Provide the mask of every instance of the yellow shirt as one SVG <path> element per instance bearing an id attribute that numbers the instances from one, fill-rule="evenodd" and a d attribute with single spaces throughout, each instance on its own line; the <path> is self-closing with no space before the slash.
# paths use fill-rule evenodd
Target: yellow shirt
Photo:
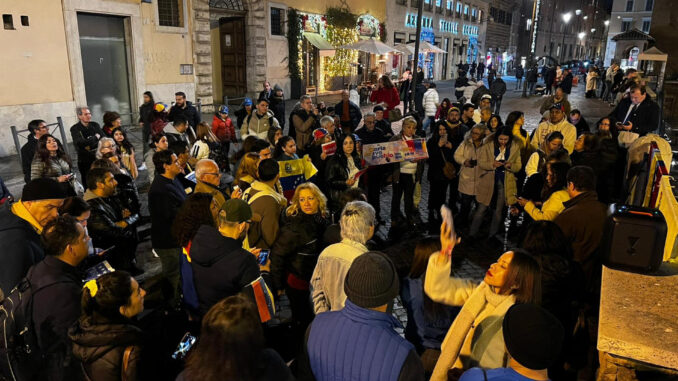
<path id="1" fill-rule="evenodd" d="M 38 234 L 41 234 L 43 227 L 39 223 L 30 213 L 26 208 L 20 199 L 19 201 L 13 204 L 11 208 L 12 213 L 30 223 L 33 228 L 35 229 Z"/>

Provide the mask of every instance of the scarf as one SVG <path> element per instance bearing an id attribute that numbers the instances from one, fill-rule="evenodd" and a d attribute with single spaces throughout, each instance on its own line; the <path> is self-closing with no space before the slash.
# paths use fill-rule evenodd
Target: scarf
<path id="1" fill-rule="evenodd" d="M 250 188 L 245 192 L 249 195 L 251 193 L 250 189 L 260 191 L 247 200 L 248 204 L 250 204 L 255 200 L 260 197 L 267 195 L 273 197 L 283 208 L 287 207 L 287 199 L 273 188 L 266 184 L 257 180 L 252 183 Z"/>
<path id="2" fill-rule="evenodd" d="M 441 347 L 441 354 L 436 364 L 431 380 L 446 381 L 448 371 L 455 363 L 466 340 L 473 339 L 471 350 L 475 361 L 480 362 L 481 358 L 489 347 L 501 346 L 505 352 L 501 327 L 505 313 L 515 302 L 515 297 L 511 295 L 500 295 L 496 293 L 486 283 L 481 282 L 464 304 L 447 333 Z M 493 308 L 492 312 L 478 325 L 483 326 L 478 336 L 474 338 L 467 337 L 477 317 L 487 308 Z M 488 367 L 500 367 L 504 364 L 498 365 Z M 497 335 L 501 342 L 496 342 Z M 480 365 L 488 368 L 487 364 Z M 497 324 L 499 329 L 495 329 Z"/>

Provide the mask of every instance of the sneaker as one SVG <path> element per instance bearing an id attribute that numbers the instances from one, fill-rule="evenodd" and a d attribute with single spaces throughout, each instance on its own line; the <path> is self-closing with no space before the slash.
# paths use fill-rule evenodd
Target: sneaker
<path id="1" fill-rule="evenodd" d="M 138 167 L 138 170 L 141 171 L 147 170 L 147 167 L 145 163 L 142 164 L 142 165 Z"/>

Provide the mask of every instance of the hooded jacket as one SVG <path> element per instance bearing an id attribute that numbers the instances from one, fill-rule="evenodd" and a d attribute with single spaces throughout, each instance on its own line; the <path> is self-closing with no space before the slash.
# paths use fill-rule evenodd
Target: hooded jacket
<path id="1" fill-rule="evenodd" d="M 216 113 L 213 117 L 212 126 L 212 131 L 221 143 L 227 142 L 236 141 L 235 129 L 232 121 L 230 117 L 226 117 L 223 121 Z"/>
<path id="2" fill-rule="evenodd" d="M 272 126 L 280 127 L 277 120 L 270 111 L 261 117 L 255 109 L 253 109 L 252 113 L 246 118 L 241 128 L 241 139 L 244 139 L 249 136 L 255 136 L 261 139 L 267 140 L 268 129 Z"/>
<path id="3" fill-rule="evenodd" d="M 137 373 L 140 362 L 142 331 L 125 318 L 114 321 L 100 317 L 86 317 L 81 319 L 69 330 L 69 336 L 73 344 L 73 356 L 82 363 L 81 371 L 86 373 L 85 380 L 89 379 L 99 381 L 118 381 L 122 379 L 130 381 L 140 379 Z M 127 347 L 131 347 L 125 375 L 123 377 L 123 358 Z"/>
<path id="4" fill-rule="evenodd" d="M 13 213 L 10 203 L 5 203 L 0 209 L 0 241 L 3 247 L 0 251 L 0 289 L 4 294 L 8 294 L 19 282 L 25 275 L 30 267 L 43 259 L 45 255 L 41 243 L 39 234 L 30 223 Z"/>
<path id="5" fill-rule="evenodd" d="M 198 230 L 193 239 L 190 253 L 195 289 L 198 296 L 200 313 L 204 315 L 214 304 L 226 297 L 238 294 L 246 286 L 255 280 L 260 276 L 260 272 L 256 257 L 242 248 L 242 243 L 238 240 L 223 236 L 216 228 L 204 224 Z"/>
<path id="6" fill-rule="evenodd" d="M 570 154 L 574 151 L 574 146 L 577 136 L 576 128 L 564 118 L 559 123 L 554 124 L 549 121 L 546 121 L 539 124 L 532 137 L 530 143 L 533 147 L 536 150 L 540 148 L 542 143 L 551 132 L 555 131 L 559 131 L 564 135 L 563 146 Z"/>
<path id="7" fill-rule="evenodd" d="M 190 101 L 186 101 L 184 109 L 176 106 L 171 107 L 168 116 L 168 120 L 173 122 L 177 116 L 182 116 L 189 122 L 187 123 L 195 129 L 201 121 L 201 117 L 200 114 Z"/>
<path id="8" fill-rule="evenodd" d="M 264 249 L 269 249 L 276 240 L 280 226 L 279 221 L 282 211 L 287 205 L 287 199 L 273 188 L 265 183 L 255 180 L 245 192 L 243 196 L 243 200 L 247 201 L 252 210 L 252 223 L 248 232 L 248 241 L 250 247 L 256 247 Z"/>

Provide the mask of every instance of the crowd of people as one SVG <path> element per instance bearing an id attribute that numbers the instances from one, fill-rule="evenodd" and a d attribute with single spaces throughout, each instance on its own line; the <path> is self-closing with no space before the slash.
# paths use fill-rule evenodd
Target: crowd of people
<path id="1" fill-rule="evenodd" d="M 624 200 L 625 149 L 636 139 L 655 131 L 658 113 L 638 76 L 626 76 L 617 105 L 609 115 L 590 125 L 568 99 L 572 84 L 566 69 L 558 86 L 542 103 L 543 119 L 531 134 L 526 130 L 524 112 L 512 110 L 503 121 L 498 112 L 507 86 L 490 66 L 485 87 L 483 67 L 473 65 L 470 78 L 462 66 L 455 88 L 457 100 L 441 99 L 434 84 L 407 73 L 407 81 L 417 81 L 413 98 L 409 87 L 399 90 L 385 75 L 372 93 L 374 108 L 365 114 L 345 90 L 336 106 L 314 105 L 310 96 L 303 95 L 286 120 L 282 89 L 267 82 L 256 100 L 246 98 L 231 118 L 229 105 L 217 108 L 210 126 L 181 91 L 170 109 L 146 91 L 139 115 L 145 148 L 138 159 L 116 112 L 107 112 L 100 128 L 86 106 L 77 108 L 78 122 L 70 129 L 78 160 L 69 157 L 41 119 L 29 122 L 30 138 L 21 151 L 26 184 L 19 199 L 5 198 L 0 213 L 0 297 L 3 308 L 28 294 L 32 334 L 37 338 L 33 355 L 0 360 L 3 377 L 20 371 L 22 379 L 75 380 L 202 379 L 275 380 L 574 380 L 596 362 L 589 353 L 595 345 L 594 329 L 599 295 L 600 249 L 607 204 Z M 454 277 L 453 263 L 461 246 L 473 247 L 484 241 L 511 248 L 500 255 L 481 281 Z M 372 143 L 425 140 L 429 158 L 368 166 L 361 147 Z M 280 183 L 283 170 L 295 160 L 309 160 L 318 172 L 286 198 Z M 160 260 L 161 274 L 140 283 L 135 278 L 145 271 L 137 263 L 141 227 L 150 223 L 150 254 Z M 386 254 L 387 244 L 374 231 L 389 223 L 391 245 L 410 235 L 416 248 Z M 183 333 L 182 328 L 198 338 L 185 359 L 172 355 Z M 401 325 L 391 312 L 398 296 L 408 315 L 404 338 L 395 330 Z M 116 270 L 83 282 L 84 271 L 105 261 Z M 141 171 L 149 172 L 148 204 L 143 207 L 136 182 Z M 161 302 L 150 312 L 144 309 L 145 288 L 155 288 Z M 398 120 L 400 99 L 415 99 L 415 109 Z M 288 301 L 292 316 L 282 322 L 278 315 L 282 300 Z M 170 317 L 182 321 L 179 337 L 169 335 Z M 387 185 L 392 187 L 389 211 L 380 210 Z M 12 355 L 21 351 L 16 340 L 2 348 Z M 420 200 L 421 183 L 429 182 L 428 199 Z M 426 224 L 419 214 L 419 203 L 426 204 Z M 4 329 L 4 337 L 21 335 Z M 336 152 L 324 149 L 334 141 Z M 454 216 L 447 219 L 444 204 Z M 41 366 L 25 366 L 30 359 Z"/>

